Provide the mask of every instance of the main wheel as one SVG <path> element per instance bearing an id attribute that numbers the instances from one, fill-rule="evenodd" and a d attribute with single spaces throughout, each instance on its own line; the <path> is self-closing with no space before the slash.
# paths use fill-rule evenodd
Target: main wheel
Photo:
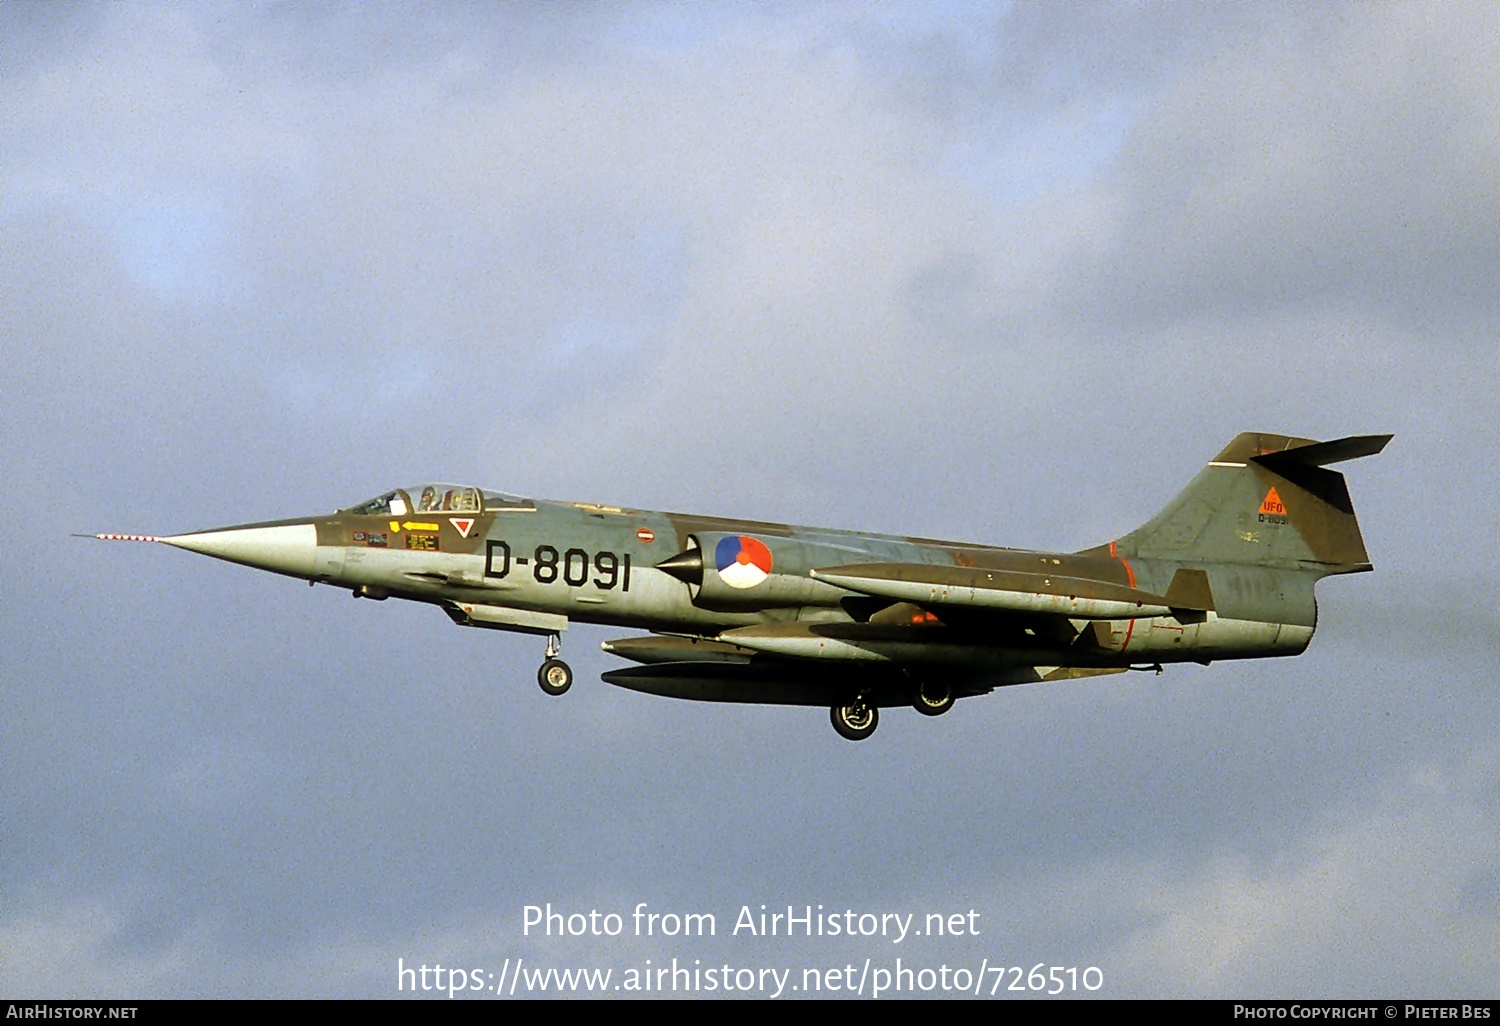
<path id="1" fill-rule="evenodd" d="M 918 686 L 913 699 L 914 709 L 927 716 L 936 716 L 941 715 L 951 709 L 955 701 L 951 687 L 946 684 L 935 684 L 929 681 L 924 681 Z"/>
<path id="2" fill-rule="evenodd" d="M 845 704 L 831 707 L 831 719 L 834 729 L 843 737 L 851 741 L 858 741 L 869 737 L 875 730 L 878 724 L 878 709 L 861 698 Z"/>
<path id="3" fill-rule="evenodd" d="M 569 690 L 573 681 L 573 673 L 568 664 L 560 659 L 548 658 L 540 667 L 538 673 L 538 683 L 545 693 L 552 696 L 560 696 Z"/>

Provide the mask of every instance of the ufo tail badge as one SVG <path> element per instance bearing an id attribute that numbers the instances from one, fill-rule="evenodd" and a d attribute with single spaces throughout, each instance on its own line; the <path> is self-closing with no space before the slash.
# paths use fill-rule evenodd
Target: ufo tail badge
<path id="1" fill-rule="evenodd" d="M 757 539 L 747 536 L 730 536 L 722 539 L 716 547 L 715 560 L 720 577 L 726 585 L 738 589 L 752 588 L 764 581 L 770 573 L 773 565 L 772 554 L 766 545 Z"/>

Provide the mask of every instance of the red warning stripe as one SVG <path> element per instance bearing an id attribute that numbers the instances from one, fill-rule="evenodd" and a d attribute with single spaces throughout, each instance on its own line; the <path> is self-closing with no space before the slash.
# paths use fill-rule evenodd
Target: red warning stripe
<path id="1" fill-rule="evenodd" d="M 96 539 L 103 540 L 132 541 L 143 542 L 156 542 L 160 539 L 155 536 L 151 536 L 127 534 L 115 534 L 101 533 L 95 535 Z"/>
<path id="2" fill-rule="evenodd" d="M 1129 587 L 1133 589 L 1136 587 L 1136 579 L 1132 568 L 1127 560 L 1117 554 L 1116 541 L 1112 540 L 1109 544 L 1110 556 L 1119 560 L 1126 571 Z M 1132 618 L 1127 620 L 1127 625 L 1121 647 L 1122 654 L 1127 652 L 1133 633 L 1134 626 L 1136 621 Z"/>

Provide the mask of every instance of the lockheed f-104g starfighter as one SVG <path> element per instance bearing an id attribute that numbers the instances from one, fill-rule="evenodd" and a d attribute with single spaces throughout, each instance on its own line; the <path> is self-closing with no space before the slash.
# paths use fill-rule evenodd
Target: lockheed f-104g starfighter
<path id="1" fill-rule="evenodd" d="M 944 714 L 956 701 L 1008 685 L 1079 678 L 1181 662 L 1297 655 L 1310 643 L 1316 623 L 1315 583 L 1324 576 L 1372 570 L 1343 477 L 1327 465 L 1381 452 L 1389 434 L 1324 441 L 1246 432 L 1226 446 L 1166 508 L 1142 527 L 1105 544 L 1075 552 L 1047 552 L 525 498 L 463 485 L 431 484 L 396 489 L 336 513 L 164 537 L 100 534 L 99 538 L 153 541 L 349 591 L 368 600 L 399 598 L 436 605 L 459 625 L 533 634 L 548 639 L 537 680 L 549 696 L 568 692 L 574 674 L 559 657 L 561 634 L 573 621 L 639 629 L 649 634 L 603 642 L 605 651 L 639 664 L 603 673 L 605 682 L 648 694 L 716 702 L 779 703 L 828 707 L 837 733 L 856 741 L 874 732 L 881 707 L 910 706 L 929 716 Z"/>

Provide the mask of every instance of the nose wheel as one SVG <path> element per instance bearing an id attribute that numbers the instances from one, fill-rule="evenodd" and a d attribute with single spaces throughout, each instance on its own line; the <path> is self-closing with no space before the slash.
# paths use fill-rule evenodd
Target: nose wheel
<path id="1" fill-rule="evenodd" d="M 573 672 L 568 664 L 556 656 L 560 654 L 560 640 L 558 634 L 550 634 L 548 638 L 546 657 L 538 671 L 538 682 L 543 692 L 551 696 L 560 696 L 569 690 L 573 681 Z"/>

